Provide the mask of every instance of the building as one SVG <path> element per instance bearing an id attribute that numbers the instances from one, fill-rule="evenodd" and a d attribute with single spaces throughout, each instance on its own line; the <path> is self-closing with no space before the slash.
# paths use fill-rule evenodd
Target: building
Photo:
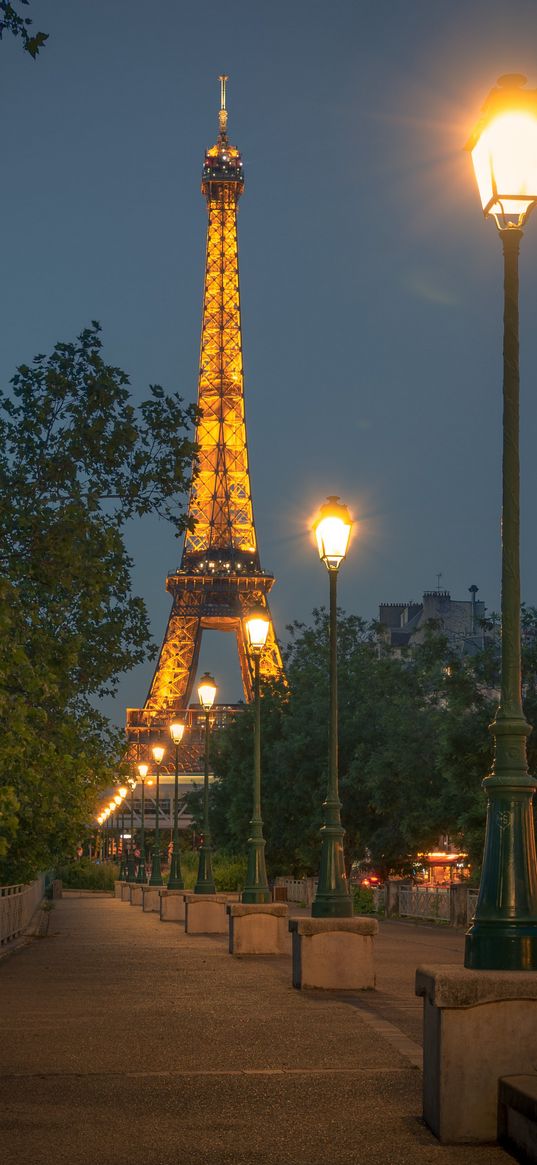
<path id="1" fill-rule="evenodd" d="M 476 600 L 478 588 L 475 584 L 469 587 L 471 598 L 467 600 L 453 600 L 449 591 L 438 589 L 424 592 L 421 602 L 383 603 L 379 605 L 379 625 L 378 632 L 380 645 L 390 648 L 402 656 L 411 652 L 412 648 L 422 643 L 429 631 L 435 630 L 447 637 L 449 648 L 462 655 L 472 655 L 483 649 L 494 637 L 490 629 L 486 626 L 484 602 Z"/>

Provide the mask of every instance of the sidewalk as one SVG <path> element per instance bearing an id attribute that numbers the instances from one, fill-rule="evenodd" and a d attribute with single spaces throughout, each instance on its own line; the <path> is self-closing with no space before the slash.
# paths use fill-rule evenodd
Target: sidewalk
<path id="1" fill-rule="evenodd" d="M 296 992 L 291 986 L 290 958 L 236 960 L 228 955 L 225 938 L 185 936 L 181 928 L 112 898 L 66 897 L 54 905 L 48 938 L 35 940 L 0 962 L 0 1159 L 4 1165 L 263 1165 L 511 1165 L 513 1159 L 498 1148 L 441 1147 L 421 1122 L 420 1005 L 412 993 L 417 962 L 461 962 L 463 938 L 454 932 L 387 922 L 382 925 L 377 947 L 378 992 L 335 998 L 320 992 Z"/>

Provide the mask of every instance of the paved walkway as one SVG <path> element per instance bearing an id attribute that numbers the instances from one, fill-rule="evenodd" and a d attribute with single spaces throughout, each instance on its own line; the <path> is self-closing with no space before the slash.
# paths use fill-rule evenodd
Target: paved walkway
<path id="1" fill-rule="evenodd" d="M 293 1165 L 511 1165 L 513 1159 L 496 1147 L 441 1147 L 421 1122 L 420 1005 L 412 993 L 417 962 L 461 962 L 463 941 L 452 931 L 384 922 L 377 945 L 378 992 L 336 998 L 320 992 L 297 992 L 291 986 L 290 958 L 230 958 L 224 937 L 187 937 L 180 927 L 109 897 L 67 897 L 55 904 L 48 938 L 36 939 L 0 961 L 0 1159 L 3 1165 Z"/>

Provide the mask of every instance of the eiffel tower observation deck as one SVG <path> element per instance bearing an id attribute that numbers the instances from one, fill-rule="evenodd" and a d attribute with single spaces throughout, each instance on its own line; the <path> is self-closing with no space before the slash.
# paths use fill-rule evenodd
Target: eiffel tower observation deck
<path id="1" fill-rule="evenodd" d="M 275 578 L 261 569 L 251 495 L 245 417 L 237 229 L 238 203 L 244 188 L 243 164 L 239 150 L 230 143 L 227 131 L 226 76 L 222 75 L 218 141 L 205 154 L 201 187 L 208 209 L 206 257 L 198 391 L 199 416 L 195 438 L 198 448 L 198 467 L 189 498 L 189 523 L 179 569 L 167 577 L 166 588 L 174 600 L 155 672 L 144 707 L 127 709 L 127 733 L 131 760 L 150 760 L 150 745 L 167 742 L 169 723 L 180 718 L 189 726 L 181 752 L 182 771 L 199 771 L 202 714 L 197 704 L 189 708 L 204 629 L 235 633 L 245 698 L 252 699 L 254 667 L 242 622 L 252 607 L 263 606 L 270 616 L 267 598 Z M 276 678 L 284 669 L 272 621 L 260 662 L 261 678 Z M 224 721 L 230 710 L 216 704 L 216 723 Z"/>

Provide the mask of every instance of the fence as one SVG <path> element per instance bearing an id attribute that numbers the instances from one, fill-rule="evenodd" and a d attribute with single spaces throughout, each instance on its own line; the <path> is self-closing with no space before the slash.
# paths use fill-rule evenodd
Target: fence
<path id="1" fill-rule="evenodd" d="M 408 917 L 450 921 L 450 888 L 415 887 L 399 889 L 399 917 Z"/>
<path id="2" fill-rule="evenodd" d="M 24 931 L 43 897 L 45 890 L 45 875 L 41 875 L 37 880 L 30 884 L 26 885 L 0 886 L 0 947 L 16 938 Z"/>
<path id="3" fill-rule="evenodd" d="M 287 899 L 289 902 L 302 903 L 307 906 L 311 905 L 316 893 L 318 884 L 318 879 L 305 877 L 300 879 L 279 876 L 275 878 L 275 887 L 284 887 L 287 891 Z"/>

